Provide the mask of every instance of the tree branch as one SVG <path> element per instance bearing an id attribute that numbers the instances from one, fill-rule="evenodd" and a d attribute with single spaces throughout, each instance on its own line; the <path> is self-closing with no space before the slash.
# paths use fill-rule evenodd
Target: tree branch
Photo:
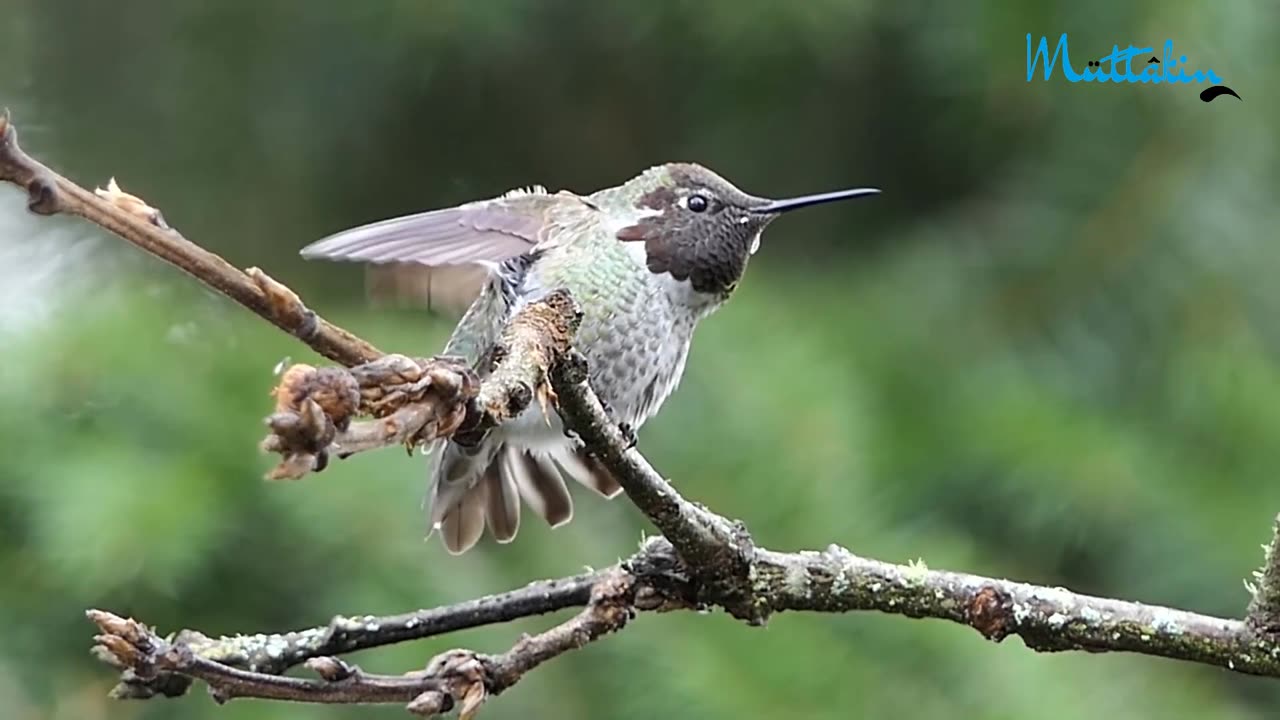
<path id="1" fill-rule="evenodd" d="M 472 697 L 499 694 L 540 663 L 622 627 L 633 610 L 666 611 L 699 607 L 700 582 L 665 538 L 651 538 L 634 556 L 604 571 L 533 584 L 516 591 L 401 616 L 337 618 L 328 625 L 281 635 L 248 635 L 213 640 L 187 630 L 165 641 L 136 623 L 96 610 L 89 614 L 102 630 L 99 655 L 126 671 L 114 694 L 123 698 L 182 693 L 192 678 L 207 681 L 215 698 L 252 697 L 323 702 L 408 702 L 428 695 L 411 710 L 441 712 Z M 916 618 L 943 619 L 969 627 L 996 643 L 1014 634 L 1035 651 L 1130 652 L 1213 665 L 1247 674 L 1280 677 L 1280 643 L 1256 634 L 1245 622 L 974 575 L 931 570 L 920 564 L 899 565 L 859 557 L 836 545 L 823 550 L 785 553 L 759 549 L 752 558 L 752 601 L 764 615 L 785 611 L 847 612 L 874 611 Z M 520 642 L 500 657 L 456 649 L 436 657 L 425 670 L 401 676 L 368 676 L 330 656 L 583 605 L 589 609 L 564 624 Z M 302 663 L 322 673 L 323 681 L 280 678 L 276 675 Z M 469 680 L 456 685 L 459 673 Z"/>
<path id="2" fill-rule="evenodd" d="M 948 620 L 974 628 L 986 638 L 997 642 L 1011 635 L 1020 636 L 1027 647 L 1037 651 L 1130 652 L 1220 666 L 1241 673 L 1280 677 L 1280 645 L 1272 638 L 1257 636 L 1245 622 L 1208 616 L 1170 608 L 1078 594 L 1071 591 L 961 573 L 929 570 L 921 564 L 899 565 L 863 558 L 833 544 L 822 552 L 779 553 L 760 549 L 753 566 L 758 602 L 770 611 L 791 610 L 830 612 L 873 610 L 912 617 Z"/>
<path id="3" fill-rule="evenodd" d="M 113 180 L 106 189 L 91 193 L 28 156 L 20 147 L 7 110 L 0 110 L 0 179 L 24 187 L 29 196 L 28 209 L 42 215 L 67 214 L 79 216 L 112 232 L 146 252 L 179 268 L 305 343 L 322 356 L 349 367 L 376 359 L 383 354 L 370 344 L 321 318 L 305 306 L 296 295 L 254 267 L 243 272 L 219 256 L 189 241 L 167 225 L 159 212 L 136 197 L 120 192 Z"/>
<path id="4" fill-rule="evenodd" d="M 185 645 L 198 657 L 250 672 L 278 675 L 314 659 L 435 636 L 486 625 L 502 623 L 587 604 L 593 588 L 604 575 L 603 571 L 558 579 L 537 581 L 519 589 L 443 607 L 390 616 L 336 616 L 326 625 L 282 633 L 241 635 L 211 638 L 195 630 L 183 630 L 168 637 L 165 642 Z M 119 698 L 144 699 L 157 695 L 173 696 L 186 691 L 190 681 L 170 672 L 154 672 L 144 678 L 129 670 L 112 693 Z M 90 618 L 96 620 L 98 610 L 90 610 Z"/>
<path id="5" fill-rule="evenodd" d="M 623 432 L 609 417 L 587 382 L 585 360 L 575 353 L 553 372 L 552 385 L 559 400 L 559 411 L 566 425 L 578 435 L 587 449 L 607 467 L 633 502 L 671 543 L 688 566 L 699 569 L 699 578 L 706 586 L 696 594 L 725 607 L 736 617 L 758 624 L 763 621 L 751 599 L 749 584 L 751 554 L 754 547 L 746 528 L 685 499 L 631 446 Z"/>
<path id="6" fill-rule="evenodd" d="M 397 702 L 424 716 L 459 707 L 468 718 L 487 697 L 503 691 L 541 663 L 621 628 L 634 610 L 669 610 L 716 605 L 755 626 L 779 611 L 846 612 L 868 610 L 961 623 L 996 641 L 1015 634 L 1036 651 L 1133 652 L 1219 666 L 1243 673 L 1280 677 L 1280 535 L 1272 539 L 1246 620 L 1233 620 L 997 579 L 863 559 L 835 545 L 822 552 L 781 553 L 757 547 L 744 527 L 681 497 L 636 451 L 587 385 L 585 363 L 569 348 L 580 314 L 568 292 L 556 293 L 520 312 L 478 369 L 448 358 L 415 359 L 383 354 L 370 344 L 314 315 L 294 293 L 254 268 L 244 273 L 173 232 L 156 209 L 114 185 L 92 194 L 24 155 L 5 114 L 0 114 L 0 178 L 26 188 L 33 212 L 77 214 L 182 269 L 350 369 L 291 366 L 281 379 L 265 448 L 284 456 L 274 476 L 292 478 L 323 467 L 329 454 L 345 455 L 391 444 L 417 445 L 439 437 L 477 443 L 493 427 L 537 401 L 546 409 L 554 403 L 568 427 L 609 470 L 665 537 L 651 539 L 631 558 L 607 570 L 550 581 L 460 604 L 391 617 L 338 617 L 326 626 L 279 634 L 210 638 L 189 629 L 163 639 L 143 625 L 99 610 L 88 614 L 100 627 L 97 655 L 123 670 L 115 695 L 135 698 L 182 694 L 193 678 L 205 681 L 219 700 L 245 696 L 317 702 Z M 585 611 L 495 657 L 459 649 L 437 656 L 422 670 L 398 676 L 369 675 L 331 656 L 584 605 Z M 303 663 L 322 677 L 318 680 L 283 677 L 282 673 Z"/>
<path id="7" fill-rule="evenodd" d="M 308 659 L 306 665 L 322 677 L 316 681 L 241 669 L 200 655 L 188 642 L 168 642 L 140 623 L 96 609 L 87 614 L 103 633 L 95 638 L 100 659 L 127 669 L 144 682 L 177 675 L 203 680 L 218 703 L 241 697 L 320 703 L 403 703 L 415 714 L 432 717 L 459 706 L 461 718 L 471 718 L 487 697 L 501 693 L 544 662 L 623 627 L 631 617 L 635 586 L 630 575 L 617 570 L 594 577 L 585 609 L 570 620 L 540 634 L 523 638 L 505 653 L 493 657 L 466 650 L 451 650 L 434 657 L 423 670 L 396 676 L 369 674 L 336 658 L 319 656 Z"/>

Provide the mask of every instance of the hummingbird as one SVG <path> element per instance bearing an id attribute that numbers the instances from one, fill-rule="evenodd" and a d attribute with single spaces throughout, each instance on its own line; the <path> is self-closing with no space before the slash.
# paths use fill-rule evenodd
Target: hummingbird
<path id="1" fill-rule="evenodd" d="M 397 217 L 343 231 L 304 247 L 303 258 L 386 264 L 415 264 L 438 270 L 461 266 L 480 267 L 485 276 L 479 294 L 462 316 L 445 347 L 444 355 L 461 356 L 474 364 L 495 345 L 506 323 L 521 307 L 558 288 L 569 289 L 583 313 L 573 345 L 587 358 L 589 383 L 614 420 L 631 438 L 675 390 L 683 374 L 695 328 L 733 294 L 768 224 L 785 212 L 814 205 L 877 194 L 876 188 L 857 188 L 785 199 L 769 199 L 748 194 L 705 167 L 690 163 L 669 163 L 649 168 L 626 182 L 585 195 L 533 186 L 453 207 Z M 475 546 L 487 526 L 497 543 L 512 542 L 520 526 L 521 499 L 553 528 L 571 521 L 574 507 L 565 479 L 571 479 L 610 499 L 622 492 L 618 481 L 576 439 L 565 434 L 561 419 L 535 405 L 496 428 L 474 447 L 438 440 L 428 454 L 436 456 L 429 478 L 429 534 L 439 531 L 447 552 L 457 555 Z"/>

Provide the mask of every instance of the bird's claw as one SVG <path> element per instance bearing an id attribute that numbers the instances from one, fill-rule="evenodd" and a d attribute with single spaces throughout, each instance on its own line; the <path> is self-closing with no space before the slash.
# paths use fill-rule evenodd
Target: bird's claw
<path id="1" fill-rule="evenodd" d="M 630 423 L 623 422 L 618 424 L 617 427 L 625 443 L 625 449 L 629 450 L 635 447 L 638 440 L 637 433 Z"/>

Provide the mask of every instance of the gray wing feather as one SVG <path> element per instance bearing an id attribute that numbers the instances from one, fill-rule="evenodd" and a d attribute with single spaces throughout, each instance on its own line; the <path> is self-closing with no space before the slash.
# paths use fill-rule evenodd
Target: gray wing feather
<path id="1" fill-rule="evenodd" d="M 505 227 L 488 228 L 483 222 L 486 211 L 484 207 L 470 209 L 464 206 L 385 220 L 341 232 L 308 246 L 301 251 L 305 259 L 360 261 L 373 263 L 412 262 L 428 265 L 445 265 L 486 260 L 496 262 L 529 250 L 536 236 L 535 218 L 526 218 L 527 227 L 520 227 L 517 223 L 507 222 Z"/>
<path id="2" fill-rule="evenodd" d="M 384 220 L 342 231 L 303 248 L 302 258 L 371 263 L 366 272 L 366 291 L 375 302 L 390 302 L 397 305 L 424 305 L 429 309 L 458 313 L 477 297 L 490 268 L 503 261 L 527 253 L 543 243 L 561 208 L 591 207 L 585 199 L 568 192 L 549 194 L 541 188 L 513 191 L 497 198 Z"/>
<path id="3" fill-rule="evenodd" d="M 553 211 L 569 202 L 581 203 L 582 199 L 569 193 L 547 194 L 543 191 L 515 191 L 499 198 L 388 219 L 343 231 L 308 246 L 300 252 L 304 258 L 382 263 L 405 262 L 434 266 L 484 262 L 495 263 L 526 252 L 536 246 L 545 235 Z"/>

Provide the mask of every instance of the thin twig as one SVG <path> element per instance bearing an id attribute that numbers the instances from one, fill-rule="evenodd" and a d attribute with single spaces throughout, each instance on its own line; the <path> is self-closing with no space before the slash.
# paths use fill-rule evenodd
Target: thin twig
<path id="1" fill-rule="evenodd" d="M 297 296 L 256 268 L 242 271 L 219 256 L 191 242 L 165 224 L 159 213 L 137 198 L 120 192 L 112 181 L 108 190 L 92 193 L 33 159 L 21 150 L 7 110 L 0 110 L 0 179 L 24 187 L 29 195 L 28 208 L 37 214 L 51 215 L 61 213 L 79 216 L 112 232 L 143 250 L 181 269 L 305 343 L 322 356 L 347 366 L 368 362 L 384 354 L 369 343 L 321 318 L 303 304 Z"/>

